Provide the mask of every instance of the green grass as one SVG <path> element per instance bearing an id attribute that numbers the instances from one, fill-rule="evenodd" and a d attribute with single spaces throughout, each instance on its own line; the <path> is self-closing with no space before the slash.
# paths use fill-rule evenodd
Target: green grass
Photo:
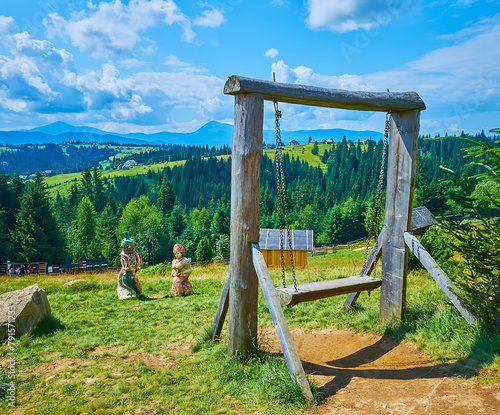
<path id="1" fill-rule="evenodd" d="M 304 144 L 306 145 L 290 146 L 285 146 L 282 154 L 287 154 L 291 157 L 297 157 L 305 161 L 310 165 L 314 167 L 321 167 L 322 171 L 327 171 L 327 165 L 321 162 L 321 157 L 326 149 L 330 151 L 332 146 L 329 144 L 318 144 L 319 150 L 318 156 L 314 155 L 311 151 L 314 145 L 312 144 Z M 265 149 L 264 152 L 270 159 L 274 161 L 275 155 L 275 150 L 269 149 Z M 302 154 L 302 148 L 304 148 L 304 154 Z"/>
<path id="2" fill-rule="evenodd" d="M 67 174 L 61 174 L 43 179 L 49 188 L 49 194 L 54 197 L 55 197 L 58 191 L 63 196 L 68 195 L 73 184 L 81 179 L 81 173 L 71 173 Z M 125 170 L 119 170 L 105 171 L 101 173 L 101 178 L 112 178 L 120 176 L 133 176 L 139 174 L 147 174 L 149 170 L 157 172 L 168 166 L 172 168 L 177 165 L 181 165 L 185 163 L 185 161 L 178 161 L 174 162 L 162 163 L 144 166 L 140 166 Z"/>
<path id="3" fill-rule="evenodd" d="M 227 271 L 227 264 L 194 268 L 191 280 L 196 294 L 190 297 L 176 298 L 170 296 L 169 267 L 156 266 L 139 272 L 146 299 L 122 301 L 116 300 L 116 276 L 112 273 L 84 276 L 88 284 L 62 288 L 63 283 L 76 277 L 27 277 L 20 279 L 3 278 L 0 285 L 0 294 L 37 283 L 46 290 L 52 309 L 52 318 L 39 326 L 34 333 L 19 340 L 17 362 L 20 375 L 17 380 L 18 402 L 25 413 L 40 414 L 116 414 L 141 412 L 202 414 L 301 413 L 307 406 L 290 377 L 283 359 L 263 352 L 247 363 L 226 355 L 226 325 L 221 343 L 208 342 L 210 328 Z M 378 320 L 379 290 L 361 295 L 356 307 L 348 312 L 342 311 L 343 296 L 301 304 L 284 310 L 289 326 L 310 329 L 345 328 L 385 335 L 398 340 L 415 342 L 420 349 L 453 368 L 454 372 L 466 377 L 476 376 L 486 381 L 498 381 L 500 369 L 500 336 L 484 329 L 470 327 L 448 302 L 433 280 L 422 270 L 410 272 L 408 283 L 407 313 L 402 324 L 381 325 Z M 346 251 L 309 259 L 309 269 L 297 271 L 299 282 L 327 279 L 357 274 L 361 266 L 364 251 Z M 273 326 L 263 297 L 259 292 L 259 325 Z M 5 365 L 6 345 L 0 347 L 0 367 Z M 281 270 L 275 269 L 270 272 L 277 285 L 280 279 Z M 0 404 L 0 412 L 9 412 L 6 402 Z"/>
<path id="4" fill-rule="evenodd" d="M 185 164 L 185 160 L 180 161 L 156 163 L 151 165 L 139 166 L 125 170 L 117 170 L 103 171 L 100 177 L 112 179 L 115 177 L 141 175 L 146 174 L 150 171 L 157 172 L 162 170 L 168 166 L 171 168 Z M 69 193 L 72 185 L 81 179 L 81 173 L 68 173 L 45 178 L 44 181 L 48 187 L 50 196 L 55 197 L 59 191 L 61 196 L 67 196 Z M 225 155 L 217 156 L 217 158 L 227 159 L 231 156 Z"/>

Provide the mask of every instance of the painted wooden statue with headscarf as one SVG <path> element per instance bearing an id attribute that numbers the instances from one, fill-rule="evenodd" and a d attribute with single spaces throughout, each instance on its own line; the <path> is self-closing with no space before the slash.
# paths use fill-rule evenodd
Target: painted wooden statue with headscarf
<path id="1" fill-rule="evenodd" d="M 136 242 L 132 239 L 130 237 L 128 232 L 123 232 L 124 237 L 121 243 L 121 247 L 122 249 L 120 257 L 122 267 L 118 275 L 118 279 L 117 294 L 119 299 L 138 298 L 142 292 L 142 288 L 136 273 L 138 268 L 142 263 L 142 258 L 140 254 L 136 252 Z"/>
<path id="2" fill-rule="evenodd" d="M 173 249 L 173 252 L 175 257 L 172 262 L 172 287 L 171 291 L 174 296 L 183 296 L 193 294 L 193 289 L 188 279 L 192 271 L 190 259 L 185 258 L 185 251 L 184 247 L 180 244 L 176 244 Z"/>

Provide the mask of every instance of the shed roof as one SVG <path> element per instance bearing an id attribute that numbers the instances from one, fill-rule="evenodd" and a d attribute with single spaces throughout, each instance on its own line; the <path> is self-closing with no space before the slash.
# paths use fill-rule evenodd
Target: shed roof
<path id="1" fill-rule="evenodd" d="M 290 230 L 292 250 L 299 251 L 311 251 L 313 248 L 313 230 Z M 280 229 L 260 229 L 260 238 L 259 245 L 262 250 L 280 250 L 281 245 L 280 240 Z M 283 250 L 289 250 L 288 237 L 286 229 L 283 232 Z"/>
<path id="2" fill-rule="evenodd" d="M 415 231 L 419 229 L 425 228 L 437 222 L 432 216 L 431 212 L 424 206 L 415 208 L 412 209 L 411 226 L 411 231 Z"/>

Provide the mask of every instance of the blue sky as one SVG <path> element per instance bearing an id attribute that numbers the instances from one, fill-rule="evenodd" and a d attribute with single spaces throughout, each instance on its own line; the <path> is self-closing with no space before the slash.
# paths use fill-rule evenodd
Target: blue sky
<path id="1" fill-rule="evenodd" d="M 274 70 L 278 81 L 352 90 L 385 91 L 417 91 L 429 108 L 421 114 L 421 134 L 475 132 L 500 127 L 500 3 L 492 0 L 303 0 L 216 0 L 212 1 L 130 0 L 101 1 L 59 0 L 0 0 L 0 130 L 25 129 L 60 121 L 118 132 L 194 131 L 208 121 L 233 122 L 233 98 L 222 94 L 224 81 L 232 74 L 270 80 Z M 382 131 L 384 114 L 283 105 L 282 128 L 286 130 L 333 128 Z M 272 106 L 266 105 L 265 126 L 272 129 Z"/>

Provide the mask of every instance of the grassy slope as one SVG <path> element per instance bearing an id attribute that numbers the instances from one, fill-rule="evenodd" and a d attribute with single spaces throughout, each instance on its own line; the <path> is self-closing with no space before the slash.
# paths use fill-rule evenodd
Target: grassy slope
<path id="1" fill-rule="evenodd" d="M 50 195 L 55 197 L 58 191 L 63 196 L 68 195 L 72 184 L 80 179 L 82 173 L 68 173 L 45 178 L 45 182 L 49 187 Z M 322 163 L 320 159 L 325 150 L 332 146 L 325 144 L 319 144 L 319 153 L 317 157 L 311 153 L 312 145 L 295 146 L 290 148 L 286 146 L 285 151 L 291 156 L 298 157 L 304 160 L 312 166 L 320 166 L 325 172 L 327 168 L 326 164 Z M 118 176 L 145 174 L 150 170 L 157 172 L 167 166 L 173 167 L 177 165 L 182 165 L 186 161 L 177 161 L 168 163 L 160 163 L 146 166 L 136 167 L 128 170 L 114 171 L 104 171 L 101 176 L 111 178 Z M 264 150 L 264 153 L 274 161 L 275 150 Z M 130 150 L 125 150 L 118 154 L 126 155 Z M 226 155 L 217 157 L 225 159 L 231 156 Z M 149 150 L 146 146 L 142 151 Z M 302 154 L 302 148 L 305 148 L 304 154 Z"/>
<path id="2" fill-rule="evenodd" d="M 112 178 L 120 176 L 130 176 L 146 174 L 150 171 L 157 172 L 167 167 L 173 168 L 172 167 L 185 164 L 185 160 L 182 161 L 166 162 L 143 166 L 136 167 L 125 170 L 120 170 L 102 171 L 102 178 Z M 45 178 L 45 182 L 49 188 L 49 194 L 54 197 L 55 197 L 58 191 L 63 196 L 68 195 L 72 184 L 80 180 L 81 176 L 81 173 L 70 173 L 68 174 L 63 174 Z M 217 158 L 227 159 L 231 156 L 227 155 L 217 156 Z"/>
<path id="3" fill-rule="evenodd" d="M 309 164 L 314 167 L 320 166 L 324 172 L 327 170 L 327 165 L 321 162 L 321 157 L 326 149 L 330 150 L 332 145 L 324 144 L 318 144 L 319 150 L 318 156 L 315 156 L 311 151 L 313 147 L 313 144 L 307 144 L 309 145 L 290 146 L 286 146 L 284 150 L 284 154 L 286 153 L 290 155 L 290 157 L 298 157 L 305 161 Z M 275 150 L 271 150 L 265 149 L 264 153 L 274 161 L 275 155 Z M 302 152 L 303 148 L 305 149 L 303 155 Z"/>
<path id="4" fill-rule="evenodd" d="M 52 328 L 48 325 L 30 338 L 26 336 L 19 341 L 17 364 L 21 375 L 17 378 L 18 402 L 26 413 L 47 413 L 56 414 L 79 413 L 120 414 L 140 409 L 144 412 L 176 413 L 298 413 L 305 404 L 297 399 L 283 361 L 262 356 L 246 365 L 225 356 L 227 324 L 220 344 L 213 344 L 204 340 L 213 319 L 228 266 L 211 266 L 193 269 L 192 281 L 196 295 L 185 298 L 165 298 L 152 301 L 117 301 L 115 292 L 116 282 L 114 273 L 83 276 L 89 282 L 86 289 L 63 289 L 61 284 L 76 277 L 49 277 L 14 279 L 4 279 L 0 287 L 0 293 L 39 283 L 48 293 L 53 315 Z M 337 327 L 384 334 L 402 341 L 414 341 L 419 348 L 435 357 L 437 361 L 450 364 L 458 359 L 460 363 L 452 367 L 454 372 L 487 380 L 500 380 L 500 337 L 468 326 L 446 299 L 433 280 L 423 271 L 412 271 L 409 276 L 406 318 L 402 324 L 383 326 L 378 323 L 379 290 L 362 294 L 355 309 L 348 312 L 342 312 L 343 296 L 306 303 L 284 310 L 289 325 L 309 329 Z M 308 270 L 298 272 L 299 282 L 327 279 L 355 274 L 361 267 L 363 252 L 344 251 L 333 255 L 311 258 Z M 144 270 L 140 276 L 146 296 L 169 294 L 170 280 L 167 267 L 161 275 L 148 276 Z M 259 325 L 273 325 L 261 293 L 259 297 Z M 276 283 L 280 280 L 280 270 L 271 270 Z M 0 349 L 0 356 L 6 356 L 6 346 Z M 10 409 L 4 404 L 0 404 L 0 411 Z"/>
<path id="5" fill-rule="evenodd" d="M 68 194 L 73 183 L 80 180 L 81 176 L 81 173 L 71 173 L 67 174 L 63 174 L 45 178 L 45 182 L 48 186 L 50 195 L 55 196 L 58 192 L 63 196 Z M 102 172 L 102 178 L 113 178 L 119 176 L 131 176 L 139 174 L 147 174 L 149 170 L 156 172 L 168 166 L 172 168 L 173 166 L 184 164 L 186 161 L 176 161 L 178 162 L 161 163 L 145 166 L 136 167 L 126 170 L 115 170 Z"/>

